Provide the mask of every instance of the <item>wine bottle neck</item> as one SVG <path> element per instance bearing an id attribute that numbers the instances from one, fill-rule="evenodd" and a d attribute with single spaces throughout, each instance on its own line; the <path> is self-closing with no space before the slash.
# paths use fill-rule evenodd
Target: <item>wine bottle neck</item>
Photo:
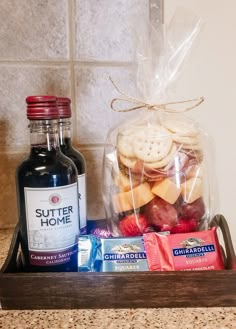
<path id="1" fill-rule="evenodd" d="M 29 125 L 30 129 L 30 135 L 31 147 L 33 148 L 37 147 L 35 148 L 41 147 L 48 151 L 54 150 L 57 149 L 59 150 L 59 142 L 58 125 L 58 121 L 56 120 L 31 120 Z"/>
<path id="2" fill-rule="evenodd" d="M 64 118 L 59 120 L 59 141 L 60 145 L 64 145 L 71 146 L 71 127 L 70 129 L 71 123 L 69 118 Z"/>

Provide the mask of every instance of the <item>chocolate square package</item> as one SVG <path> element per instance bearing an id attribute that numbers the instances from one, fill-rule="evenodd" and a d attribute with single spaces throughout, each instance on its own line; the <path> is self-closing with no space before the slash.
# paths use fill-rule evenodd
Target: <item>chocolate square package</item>
<path id="1" fill-rule="evenodd" d="M 109 238 L 105 239 L 101 238 L 101 247 L 102 263 L 101 272 L 119 272 L 148 271 L 147 259 L 143 241 L 143 238 L 138 236 L 139 237 L 121 238 Z"/>
<path id="2" fill-rule="evenodd" d="M 148 265 L 150 271 L 185 271 L 208 270 L 222 270 L 225 268 L 223 256 L 216 232 L 216 228 L 215 227 L 211 229 L 198 232 L 195 232 L 171 235 L 165 235 L 155 232 L 144 234 L 144 240 L 147 256 Z"/>

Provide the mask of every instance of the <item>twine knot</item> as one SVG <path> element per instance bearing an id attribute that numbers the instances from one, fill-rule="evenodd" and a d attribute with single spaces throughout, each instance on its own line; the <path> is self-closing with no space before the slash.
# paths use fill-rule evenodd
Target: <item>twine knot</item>
<path id="1" fill-rule="evenodd" d="M 157 104 L 151 104 L 143 101 L 136 98 L 131 97 L 121 91 L 110 77 L 109 78 L 115 88 L 122 97 L 119 97 L 115 98 L 111 101 L 111 105 L 110 105 L 112 110 L 118 112 L 128 112 L 140 109 L 154 110 L 158 110 L 163 111 L 170 113 L 179 113 L 186 112 L 193 109 L 197 107 L 204 101 L 204 97 L 200 97 L 198 98 L 185 100 L 174 102 L 163 103 Z M 130 106 L 126 108 L 119 107 L 117 108 L 116 109 L 115 104 L 119 104 L 124 102 L 124 101 L 130 104 Z M 176 106 L 180 104 L 188 104 L 190 105 L 182 108 L 171 108 L 168 106 Z"/>

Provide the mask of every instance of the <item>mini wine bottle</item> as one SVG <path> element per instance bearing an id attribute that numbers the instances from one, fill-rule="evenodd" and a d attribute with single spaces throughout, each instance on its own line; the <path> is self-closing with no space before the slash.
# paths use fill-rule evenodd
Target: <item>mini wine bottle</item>
<path id="1" fill-rule="evenodd" d="M 86 162 L 82 154 L 77 150 L 73 147 L 71 139 L 71 105 L 70 107 L 71 102 L 70 98 L 64 97 L 58 97 L 57 101 L 59 112 L 60 119 L 59 120 L 60 131 L 59 135 L 60 143 L 60 147 L 63 153 L 73 161 L 77 168 L 78 174 L 79 205 L 80 229 L 80 234 L 86 234 L 87 228 L 87 206 L 86 183 Z"/>
<path id="2" fill-rule="evenodd" d="M 16 173 L 16 181 L 18 205 L 22 263 L 25 271 L 41 272 L 50 271 L 62 272 L 67 271 L 77 271 L 77 259 L 79 227 L 77 169 L 73 162 L 61 152 L 59 144 L 58 123 L 59 115 L 56 96 L 30 96 L 26 98 L 27 106 L 27 117 L 30 121 L 29 125 L 30 131 L 31 146 L 29 155 L 18 167 Z"/>

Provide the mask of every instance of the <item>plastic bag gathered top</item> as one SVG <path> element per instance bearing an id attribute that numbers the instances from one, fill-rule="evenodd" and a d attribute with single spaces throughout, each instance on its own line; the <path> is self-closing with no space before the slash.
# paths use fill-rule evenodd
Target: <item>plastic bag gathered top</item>
<path id="1" fill-rule="evenodd" d="M 134 120 L 129 120 L 110 131 L 107 138 L 104 156 L 104 182 L 103 197 L 108 223 L 113 236 L 137 236 L 149 231 L 177 233 L 191 232 L 207 228 L 212 212 L 210 198 L 210 186 L 208 172 L 208 153 L 206 139 L 206 135 L 197 124 L 184 113 L 200 104 L 204 99 L 193 100 L 174 103 L 164 101 L 168 96 L 171 83 L 176 77 L 182 63 L 199 29 L 199 21 L 195 19 L 192 28 L 179 34 L 180 42 L 167 39 L 159 53 L 155 55 L 156 49 L 153 45 L 153 28 L 147 55 L 145 47 L 143 57 L 139 47 L 137 86 L 146 92 L 141 95 L 145 101 L 136 100 L 127 96 L 115 99 L 133 103 L 128 110 L 137 110 L 137 106 L 141 111 Z M 169 29 L 169 33 L 173 38 L 173 29 L 175 33 L 181 25 L 178 15 Z"/>

